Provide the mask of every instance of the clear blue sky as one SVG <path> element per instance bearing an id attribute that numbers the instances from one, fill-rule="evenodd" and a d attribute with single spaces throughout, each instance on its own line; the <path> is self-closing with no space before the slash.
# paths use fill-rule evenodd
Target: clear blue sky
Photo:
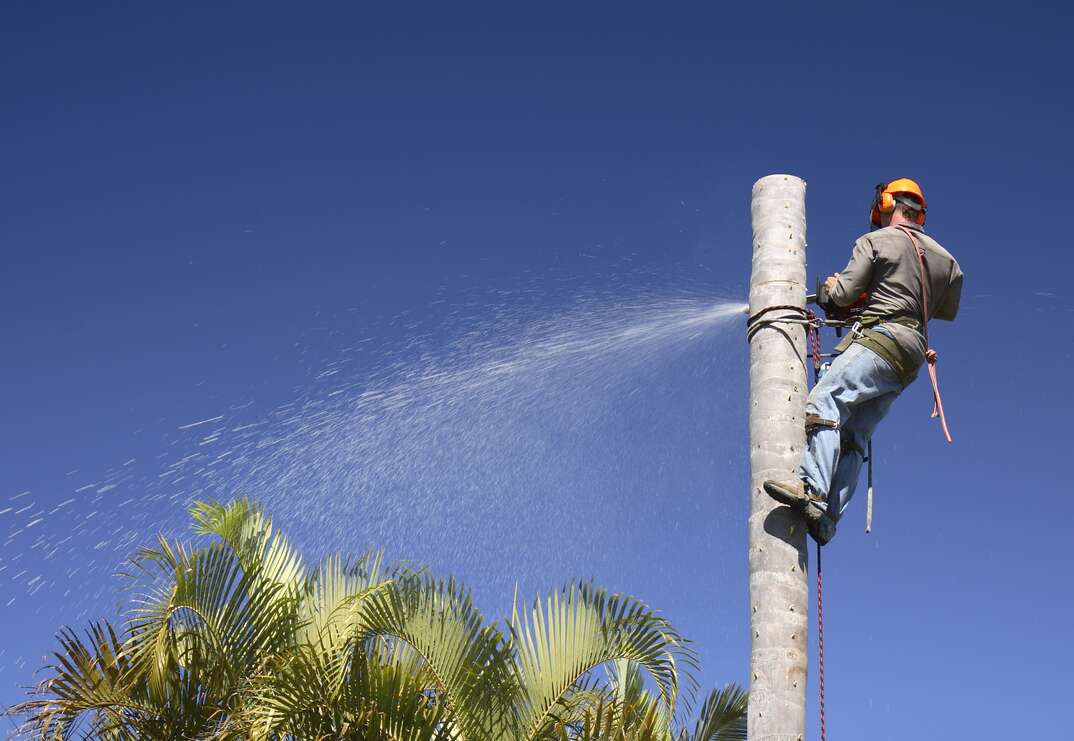
<path id="1" fill-rule="evenodd" d="M 922 182 L 930 207 L 927 229 L 958 256 L 967 277 L 959 322 L 932 330 L 955 446 L 944 447 L 920 380 L 899 402 L 877 436 L 878 493 L 875 534 L 862 534 L 863 501 L 856 501 L 825 559 L 829 730 L 832 738 L 1003 739 L 1061 734 L 1072 685 L 1071 477 L 1057 464 L 1068 456 L 1074 261 L 1065 222 L 1071 211 L 1070 11 L 1055 4 L 969 5 L 962 12 L 918 4 L 564 6 L 500 4 L 380 9 L 358 4 L 219 4 L 203 7 L 9 3 L 0 17 L 4 135 L 0 138 L 3 362 L 0 366 L 0 538 L 0 702 L 16 700 L 60 624 L 74 621 L 90 595 L 118 587 L 86 530 L 62 544 L 64 524 L 86 516 L 99 488 L 99 522 L 121 522 L 127 509 L 140 511 L 146 535 L 177 522 L 174 502 L 138 502 L 142 485 L 200 442 L 178 427 L 222 414 L 255 422 L 310 392 L 319 372 L 342 356 L 354 387 L 392 362 L 404 367 L 523 302 L 540 316 L 571 312 L 579 296 L 683 286 L 744 300 L 750 262 L 748 197 L 754 179 L 788 171 L 807 179 L 811 275 L 839 270 L 863 227 L 874 183 L 907 175 Z M 586 576 L 659 606 L 700 647 L 706 685 L 745 680 L 748 651 L 746 574 L 745 343 L 736 338 L 677 353 L 621 397 L 604 389 L 605 428 L 570 432 L 550 421 L 532 433 L 549 457 L 580 440 L 585 472 L 543 479 L 580 509 L 550 512 L 564 541 L 482 551 L 480 543 L 506 525 L 443 505 L 440 526 L 471 546 L 465 551 L 384 543 L 394 554 L 468 577 L 491 615 L 506 613 L 516 575 L 527 592 Z M 373 508 L 352 523 L 354 542 L 320 542 L 315 547 L 360 548 Z M 26 517 L 77 500 L 33 527 Z M 378 350 L 350 356 L 347 349 L 370 337 Z"/>

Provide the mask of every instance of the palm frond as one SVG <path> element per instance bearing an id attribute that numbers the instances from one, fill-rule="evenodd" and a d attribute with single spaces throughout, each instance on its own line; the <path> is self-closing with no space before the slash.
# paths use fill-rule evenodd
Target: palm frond
<path id="1" fill-rule="evenodd" d="M 469 594 L 455 580 L 437 580 L 421 575 L 396 575 L 391 588 L 370 595 L 366 615 L 368 640 L 377 636 L 406 642 L 419 656 L 430 676 L 439 702 L 444 704 L 463 738 L 478 740 L 509 737 L 511 700 L 516 694 L 515 678 L 510 670 L 511 661 L 508 647 L 496 625 L 485 625 Z"/>
<path id="2" fill-rule="evenodd" d="M 215 536 L 231 548 L 244 571 L 249 574 L 257 573 L 260 579 L 275 583 L 287 589 L 293 588 L 302 582 L 305 572 L 301 555 L 273 525 L 271 519 L 264 515 L 256 505 L 246 498 L 239 498 L 225 505 L 212 501 L 197 501 L 189 508 L 195 523 L 194 532 L 201 535 Z"/>
<path id="3" fill-rule="evenodd" d="M 270 663 L 252 684 L 250 696 L 253 700 L 235 726 L 243 731 L 237 738 L 248 738 L 254 741 L 279 738 L 336 738 L 376 741 L 428 741 L 434 739 L 453 739 L 448 708 L 436 701 L 422 672 L 410 672 L 405 665 L 382 660 L 381 656 L 358 653 L 353 656 L 343 681 L 337 683 L 332 676 L 333 668 L 324 664 L 325 654 L 304 646 L 284 660 Z"/>
<path id="4" fill-rule="evenodd" d="M 664 619 L 639 601 L 583 583 L 574 583 L 542 600 L 538 597 L 527 615 L 514 607 L 511 622 L 512 639 L 517 655 L 517 671 L 522 691 L 518 713 L 526 740 L 538 738 L 550 724 L 564 724 L 572 720 L 563 712 L 570 709 L 571 693 L 584 686 L 589 673 L 602 665 L 619 660 L 628 660 L 640 665 L 655 684 L 659 698 L 668 716 L 673 713 L 680 690 L 680 672 L 692 683 L 697 660 L 686 640 Z"/>
<path id="5" fill-rule="evenodd" d="M 700 715 L 690 741 L 746 741 L 747 706 L 748 696 L 747 692 L 732 683 L 721 689 L 717 688 L 711 691 L 701 708 Z"/>
<path id="6" fill-rule="evenodd" d="M 146 682 L 147 690 L 162 699 L 175 691 L 175 676 L 179 676 L 222 721 L 235 712 L 245 682 L 268 658 L 286 651 L 293 643 L 297 625 L 296 608 L 303 567 L 282 536 L 273 533 L 271 523 L 242 501 L 226 507 L 212 503 L 197 503 L 192 510 L 202 532 L 216 536 L 216 541 L 195 549 L 159 536 L 156 548 L 141 548 L 131 563 L 144 578 L 142 595 L 134 601 L 126 627 L 125 655 L 129 656 L 133 672 Z"/>
<path id="7" fill-rule="evenodd" d="M 47 668 L 52 675 L 37 688 L 36 698 L 11 708 L 8 713 L 25 718 L 19 732 L 23 736 L 44 739 L 64 739 L 79 736 L 98 739 L 189 738 L 204 734 L 213 727 L 212 713 L 202 702 L 204 697 L 185 674 L 179 673 L 169 676 L 167 686 L 162 693 L 151 692 L 125 654 L 124 646 L 111 626 L 106 623 L 91 625 L 85 641 L 68 629 L 59 635 L 60 649 L 54 655 L 57 662 Z"/>
<path id="8" fill-rule="evenodd" d="M 341 649 L 361 631 L 364 599 L 375 591 L 386 588 L 393 580 L 384 572 L 383 561 L 381 554 L 367 554 L 353 564 L 347 564 L 338 554 L 325 559 L 309 577 L 298 602 L 296 644 L 321 644 L 326 650 Z"/>

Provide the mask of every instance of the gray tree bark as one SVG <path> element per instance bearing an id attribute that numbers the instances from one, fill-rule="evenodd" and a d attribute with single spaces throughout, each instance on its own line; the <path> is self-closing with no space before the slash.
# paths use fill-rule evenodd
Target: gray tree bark
<path id="1" fill-rule="evenodd" d="M 804 408 L 807 392 L 806 375 L 805 330 L 800 324 L 778 324 L 761 327 L 750 340 L 750 420 L 751 505 L 749 523 L 749 580 L 751 611 L 751 661 L 747 737 L 752 741 L 802 741 L 805 737 L 805 697 L 807 662 L 807 559 L 805 522 L 770 498 L 762 489 L 764 479 L 794 481 L 805 439 Z M 752 195 L 753 257 L 749 303 L 751 315 L 770 305 L 805 306 L 805 182 L 791 175 L 770 175 L 755 182 Z"/>

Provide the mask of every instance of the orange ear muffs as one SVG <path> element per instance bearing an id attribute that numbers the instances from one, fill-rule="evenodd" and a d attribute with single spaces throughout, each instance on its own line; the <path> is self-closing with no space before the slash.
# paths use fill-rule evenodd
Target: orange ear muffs
<path id="1" fill-rule="evenodd" d="M 885 192 L 888 183 L 879 183 L 876 187 L 876 191 L 871 208 L 870 217 L 870 223 L 878 228 L 881 224 L 881 214 L 893 212 L 894 206 L 894 197 L 889 193 Z"/>

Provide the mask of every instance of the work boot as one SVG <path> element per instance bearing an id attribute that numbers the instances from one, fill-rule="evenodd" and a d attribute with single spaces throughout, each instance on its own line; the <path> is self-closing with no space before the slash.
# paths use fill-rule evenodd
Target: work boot
<path id="1" fill-rule="evenodd" d="M 811 536 L 821 546 L 826 545 L 834 536 L 836 532 L 836 525 L 833 519 L 828 515 L 826 511 L 822 511 L 811 503 L 807 508 L 805 515 L 808 531 Z M 819 515 L 811 517 L 811 513 L 819 511 Z"/>
<path id="2" fill-rule="evenodd" d="M 813 492 L 803 481 L 799 480 L 792 483 L 785 483 L 772 480 L 766 480 L 763 485 L 764 490 L 774 499 L 793 508 L 803 512 L 810 503 L 817 505 L 822 512 L 826 504 L 826 500 Z"/>
<path id="3" fill-rule="evenodd" d="M 763 483 L 764 490 L 775 500 L 800 512 L 807 524 L 810 535 L 821 545 L 825 545 L 834 537 L 836 528 L 834 520 L 826 513 L 826 500 L 815 494 L 801 480 L 790 484 L 769 480 Z"/>

